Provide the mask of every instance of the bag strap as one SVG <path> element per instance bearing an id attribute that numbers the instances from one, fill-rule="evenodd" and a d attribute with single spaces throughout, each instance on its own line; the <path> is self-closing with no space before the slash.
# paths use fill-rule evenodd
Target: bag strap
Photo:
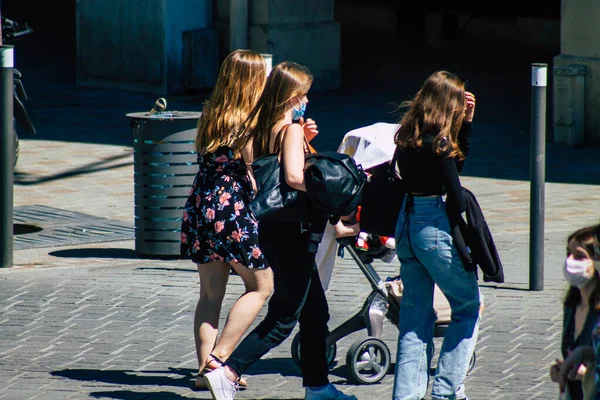
<path id="1" fill-rule="evenodd" d="M 317 153 L 316 149 L 310 145 L 306 136 L 303 136 L 304 140 L 304 142 L 306 149 L 308 153 L 309 154 L 313 154 Z"/>
<path id="2" fill-rule="evenodd" d="M 285 136 L 287 132 L 287 130 L 291 124 L 285 124 L 280 130 L 275 138 L 274 151 L 276 153 L 281 153 L 282 156 L 283 154 L 283 149 L 282 144 L 285 138 Z"/>

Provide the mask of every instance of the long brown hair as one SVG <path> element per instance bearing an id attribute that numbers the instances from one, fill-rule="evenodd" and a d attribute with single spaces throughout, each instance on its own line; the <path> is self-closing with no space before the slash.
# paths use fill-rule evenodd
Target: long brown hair
<path id="1" fill-rule="evenodd" d="M 574 232 L 568 237 L 567 244 L 567 256 L 570 255 L 569 244 L 573 239 L 587 252 L 590 258 L 594 258 L 594 236 L 595 226 L 582 228 Z M 595 270 L 593 279 L 596 280 L 596 287 L 590 296 L 589 303 L 590 308 L 600 311 L 600 277 L 599 272 Z M 564 305 L 570 307 L 576 307 L 581 300 L 581 291 L 576 287 L 570 286 L 565 297 Z"/>
<path id="2" fill-rule="evenodd" d="M 293 62 L 283 62 L 274 66 L 268 78 L 263 92 L 254 109 L 248 117 L 249 121 L 257 120 L 255 124 L 249 123 L 244 126 L 245 143 L 252 141 L 253 149 L 253 157 L 257 158 L 270 152 L 269 148 L 271 133 L 274 127 L 283 117 L 289 106 L 289 101 L 295 97 L 301 98 L 305 96 L 312 85 L 313 77 L 307 68 Z"/>
<path id="3" fill-rule="evenodd" d="M 465 108 L 465 83 L 456 75 L 446 71 L 437 71 L 428 77 L 418 92 L 412 100 L 403 102 L 399 109 L 409 108 L 399 122 L 400 126 L 395 135 L 396 145 L 405 148 L 422 148 L 425 135 L 435 135 L 433 142 L 433 150 L 438 156 L 447 152 L 449 157 L 456 157 L 461 160 L 465 158 L 458 144 L 458 134 L 464 118 Z"/>
<path id="4" fill-rule="evenodd" d="M 197 125 L 197 137 L 195 143 L 196 150 L 200 153 L 210 153 L 222 146 L 231 147 L 236 157 L 240 156 L 244 144 L 240 141 L 241 127 L 244 122 L 251 125 L 253 121 L 247 121 L 248 115 L 254 107 L 262 92 L 265 83 L 266 73 L 266 67 L 263 57 L 254 51 L 246 50 L 236 50 L 227 56 L 220 68 L 217 81 L 209 99 L 205 104 L 200 118 Z"/>

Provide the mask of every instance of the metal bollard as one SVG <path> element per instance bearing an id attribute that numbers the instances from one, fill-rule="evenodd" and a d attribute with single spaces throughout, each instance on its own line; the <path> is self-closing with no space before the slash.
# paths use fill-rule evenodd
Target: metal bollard
<path id="1" fill-rule="evenodd" d="M 248 0 L 230 0 L 230 12 L 229 19 L 230 23 L 229 34 L 229 48 L 230 52 L 239 49 L 244 49 L 248 48 L 248 30 L 249 8 Z"/>
<path id="2" fill-rule="evenodd" d="M 529 290 L 542 291 L 544 284 L 543 266 L 544 262 L 544 225 L 545 203 L 545 159 L 546 125 L 546 102 L 547 80 L 547 64 L 543 63 L 532 63 L 531 135 L 530 178 L 530 253 Z"/>
<path id="3" fill-rule="evenodd" d="M 13 163 L 14 158 L 13 115 L 13 83 L 14 51 L 13 46 L 3 45 L 0 48 L 0 94 L 1 98 L 0 107 L 0 217 L 0 267 L 4 268 L 13 266 Z"/>

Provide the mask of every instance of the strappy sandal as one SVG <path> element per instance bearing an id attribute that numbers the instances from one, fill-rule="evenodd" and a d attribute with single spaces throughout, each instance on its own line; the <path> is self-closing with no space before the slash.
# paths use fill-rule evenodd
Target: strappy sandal
<path id="1" fill-rule="evenodd" d="M 205 374 L 210 372 L 218 368 L 224 364 L 223 361 L 211 353 L 202 371 L 198 375 L 196 380 L 195 387 L 198 390 L 206 390 L 207 388 L 203 378 Z M 239 376 L 237 382 L 241 389 L 245 389 L 249 386 L 246 380 L 240 377 Z M 202 383 L 199 385 L 199 381 Z"/>
<path id="2" fill-rule="evenodd" d="M 203 390 L 209 390 L 204 379 L 205 374 L 214 370 L 221 366 L 224 363 L 220 359 L 212 354 L 210 354 L 204 368 L 198 373 L 193 389 L 198 391 Z"/>

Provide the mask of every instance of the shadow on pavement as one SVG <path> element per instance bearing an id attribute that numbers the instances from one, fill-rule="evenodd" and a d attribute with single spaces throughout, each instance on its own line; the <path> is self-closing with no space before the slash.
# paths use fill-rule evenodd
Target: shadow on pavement
<path id="1" fill-rule="evenodd" d="M 143 385 L 152 386 L 170 386 L 188 388 L 192 391 L 196 371 L 192 369 L 170 368 L 166 370 L 135 371 L 131 370 L 116 370 L 106 371 L 90 369 L 69 369 L 54 371 L 50 375 L 81 381 L 98 382 L 119 385 L 124 385 L 139 386 Z M 175 393 L 166 391 L 138 392 L 130 390 L 105 390 L 107 391 L 92 392 L 88 395 L 93 398 L 107 398 L 127 400 L 156 399 L 168 399 L 173 400 L 191 398 Z M 260 360 L 255 365 L 263 364 L 271 360 Z M 278 359 L 285 360 L 295 368 L 292 361 L 287 359 Z M 182 376 L 178 377 L 167 376 L 173 374 Z M 298 398 L 286 398 L 285 400 L 295 400 Z M 270 373 L 263 370 L 262 373 Z M 285 374 L 282 373 L 283 376 L 291 376 Z M 280 371 L 274 371 L 273 373 L 277 373 Z M 292 376 L 300 376 L 298 374 Z M 262 400 L 270 400 L 266 398 Z"/>
<path id="2" fill-rule="evenodd" d="M 152 371 L 114 370 L 76 369 L 66 369 L 64 370 L 52 371 L 50 375 L 81 381 L 92 381 L 123 385 L 172 386 L 190 388 L 192 387 L 194 377 L 193 373 L 186 373 L 183 369 L 176 373 L 174 370 Z M 179 377 L 167 376 L 175 373 L 183 376 Z"/>
<path id="3" fill-rule="evenodd" d="M 514 287 L 502 285 L 490 285 L 482 284 L 480 283 L 479 287 L 483 287 L 498 290 L 522 291 L 528 292 L 532 291 L 530 289 L 523 287 Z"/>
<path id="4" fill-rule="evenodd" d="M 37 176 L 30 174 L 16 171 L 14 175 L 14 184 L 24 186 L 35 185 L 72 177 L 89 174 L 96 172 L 110 170 L 133 165 L 132 161 L 123 162 L 116 164 L 105 165 L 115 161 L 131 157 L 130 152 L 125 154 L 107 157 L 99 161 L 93 162 L 81 167 L 76 168 L 56 174 L 48 176 Z"/>
<path id="5" fill-rule="evenodd" d="M 190 397 L 184 396 L 171 392 L 166 391 L 164 392 L 138 392 L 123 390 L 117 390 L 113 391 L 90 392 L 89 395 L 92 398 L 97 398 L 101 399 L 106 398 L 129 400 L 163 399 L 164 400 L 168 399 L 171 400 L 186 399 L 190 400 Z"/>
<path id="6" fill-rule="evenodd" d="M 244 373 L 250 376 L 268 374 L 279 374 L 282 376 L 287 376 L 302 377 L 301 371 L 294 363 L 291 357 L 289 358 L 270 358 L 260 359 L 256 362 Z M 348 382 L 347 377 L 349 376 L 349 372 L 346 366 L 344 365 L 337 364 L 334 368 L 329 371 L 330 376 L 342 378 L 334 381 L 332 378 L 332 383 L 339 384 L 347 384 Z"/>
<path id="7" fill-rule="evenodd" d="M 77 258 L 116 259 L 139 259 L 141 258 L 133 249 L 113 248 L 85 248 L 81 249 L 71 249 L 54 251 L 49 253 L 50 256 L 65 258 Z"/>
<path id="8" fill-rule="evenodd" d="M 302 377 L 301 372 L 291 358 L 271 358 L 259 359 L 243 374 L 252 376 L 254 375 L 275 374 L 279 374 L 282 376 Z"/>
<path id="9" fill-rule="evenodd" d="M 197 269 L 176 268 L 172 268 L 156 267 L 157 268 L 149 267 L 143 267 L 141 268 L 136 268 L 137 271 L 164 271 L 179 272 L 183 272 L 198 273 Z"/>
<path id="10" fill-rule="evenodd" d="M 135 259 L 140 260 L 161 260 L 165 261 L 172 260 L 179 260 L 184 259 L 178 255 L 166 255 L 162 256 L 154 255 L 143 255 L 136 253 L 133 249 L 115 248 L 82 248 L 80 249 L 69 249 L 50 252 L 49 255 L 56 257 L 67 258 L 84 258 L 107 259 L 127 259 L 131 260 Z M 142 267 L 137 270 L 153 270 L 176 271 L 193 271 L 191 270 L 176 268 L 164 268 Z"/>

